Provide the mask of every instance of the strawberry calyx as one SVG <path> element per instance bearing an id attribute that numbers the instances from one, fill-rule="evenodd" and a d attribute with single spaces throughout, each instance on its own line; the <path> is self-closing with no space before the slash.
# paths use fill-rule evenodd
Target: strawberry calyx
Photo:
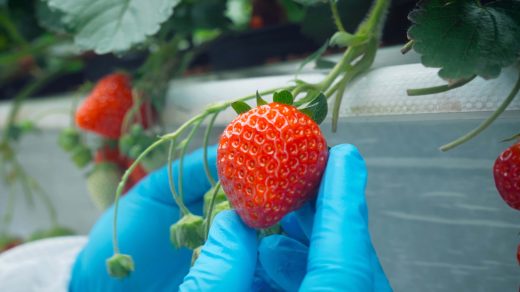
<path id="1" fill-rule="evenodd" d="M 308 116 L 318 124 L 321 124 L 327 115 L 328 111 L 327 98 L 322 92 L 316 92 L 309 95 L 309 98 L 305 98 L 304 102 L 299 102 L 299 106 L 298 109 L 303 113 Z M 277 103 L 292 106 L 296 106 L 292 93 L 286 89 L 273 93 L 273 103 Z M 239 115 L 249 111 L 253 108 L 244 101 L 239 100 L 231 104 L 231 106 L 235 111 Z M 257 107 L 262 106 L 270 104 L 263 99 L 257 91 L 256 94 L 256 103 Z M 303 105 L 307 105 L 304 108 Z"/>
<path id="2" fill-rule="evenodd" d="M 191 214 L 186 214 L 177 222 L 170 227 L 170 239 L 173 245 L 177 248 L 186 247 L 192 249 L 196 248 L 204 243 L 203 226 L 204 222 L 203 217 Z"/>
<path id="3" fill-rule="evenodd" d="M 134 262 L 131 256 L 124 254 L 116 253 L 110 258 L 106 262 L 108 272 L 110 276 L 121 279 L 127 277 L 130 273 L 134 271 L 135 267 Z"/>

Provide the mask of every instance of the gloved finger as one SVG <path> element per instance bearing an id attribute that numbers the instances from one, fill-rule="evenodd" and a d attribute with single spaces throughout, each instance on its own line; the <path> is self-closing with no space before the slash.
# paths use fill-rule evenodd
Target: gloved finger
<path id="1" fill-rule="evenodd" d="M 365 190 L 367 173 L 364 161 L 356 148 L 351 145 L 340 145 L 332 148 L 329 153 L 329 158 L 319 191 L 316 206 L 316 212 L 310 246 L 308 265 L 308 272 L 302 285 L 302 290 L 311 290 L 317 288 L 317 286 L 334 287 L 341 291 L 373 291 L 374 274 L 372 268 L 372 247 L 367 222 L 367 208 L 364 194 Z"/>
<path id="2" fill-rule="evenodd" d="M 208 239 L 202 249 L 199 257 L 184 280 L 183 284 L 180 287 L 180 291 L 249 291 L 253 281 L 253 277 L 257 260 L 257 242 L 255 230 L 248 227 L 244 224 L 235 211 L 223 211 L 216 216 L 214 222 L 211 227 Z"/>
<path id="3" fill-rule="evenodd" d="M 312 233 L 312 229 L 314 218 L 315 213 L 312 206 L 310 202 L 304 204 L 301 208 L 290 213 L 285 216 L 282 219 L 280 223 L 284 231 L 291 237 L 298 240 L 304 244 L 308 244 Z"/>
<path id="4" fill-rule="evenodd" d="M 285 291 L 275 283 L 268 275 L 265 270 L 260 263 L 258 259 L 257 258 L 257 262 L 253 280 L 250 291 L 253 292 L 268 292 Z"/>
<path id="5" fill-rule="evenodd" d="M 204 170 L 204 164 L 203 149 L 198 149 L 184 157 L 183 166 L 183 197 L 185 204 L 189 204 L 202 197 L 206 191 L 211 187 Z M 140 182 L 131 192 L 135 192 L 142 196 L 147 196 L 166 204 L 173 205 L 175 204 L 170 190 L 167 164 L 165 166 L 153 172 Z M 207 148 L 208 158 L 208 164 L 212 177 L 217 180 L 216 161 L 216 145 Z M 178 190 L 179 160 L 176 160 L 172 165 L 172 172 L 176 190 Z"/>
<path id="6" fill-rule="evenodd" d="M 285 291 L 297 291 L 306 273 L 307 265 L 308 247 L 294 239 L 281 235 L 272 235 L 262 239 L 259 246 L 258 253 L 259 261 L 268 276 L 280 287 Z"/>

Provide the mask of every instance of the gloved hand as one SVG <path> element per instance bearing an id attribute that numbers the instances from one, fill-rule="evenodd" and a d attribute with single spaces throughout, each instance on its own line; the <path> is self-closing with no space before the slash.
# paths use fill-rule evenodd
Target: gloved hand
<path id="1" fill-rule="evenodd" d="M 365 191 L 367 175 L 366 166 L 363 159 L 356 148 L 351 145 L 339 145 L 331 148 L 325 172 L 319 190 L 314 212 L 312 204 L 308 204 L 299 210 L 289 214 L 282 220 L 282 227 L 289 235 L 275 235 L 264 238 L 259 245 L 259 261 L 270 278 L 285 291 L 309 291 L 316 290 L 347 291 L 392 291 L 390 285 L 383 271 L 371 242 L 368 226 L 368 218 Z"/>
<path id="2" fill-rule="evenodd" d="M 256 231 L 245 225 L 235 211 L 223 211 L 217 215 L 212 223 L 208 239 L 202 249 L 199 257 L 179 288 L 180 291 L 251 291 L 257 260 L 257 242 Z"/>
<path id="3" fill-rule="evenodd" d="M 91 231 L 88 243 L 78 256 L 74 265 L 69 286 L 69 291 L 175 291 L 190 268 L 192 251 L 185 248 L 177 249 L 170 243 L 169 227 L 180 218 L 178 207 L 174 202 L 169 188 L 167 170 L 166 166 L 150 174 L 131 190 L 120 200 L 118 226 L 118 236 L 121 252 L 132 256 L 135 264 L 135 271 L 127 278 L 120 280 L 112 278 L 108 275 L 105 260 L 112 256 L 113 207 L 107 210 L 97 222 Z M 201 149 L 185 157 L 183 182 L 184 188 L 184 200 L 188 208 L 196 214 L 201 214 L 202 196 L 210 187 L 203 169 L 203 153 Z M 212 175 L 216 179 L 216 148 L 211 146 L 208 150 L 209 164 L 212 168 Z M 174 182 L 177 181 L 178 162 L 174 162 L 173 167 Z"/>
<path id="4" fill-rule="evenodd" d="M 225 212 L 217 216 L 211 228 L 208 240 L 204 246 L 199 258 L 181 286 L 180 291 L 256 291 L 255 284 L 265 284 L 262 291 L 269 287 L 273 290 L 295 291 L 299 289 L 303 291 L 312 290 L 350 291 L 392 291 L 385 276 L 371 242 L 368 229 L 367 210 L 364 193 L 366 182 L 366 169 L 365 164 L 357 149 L 350 145 L 339 145 L 331 149 L 327 167 L 321 183 L 316 204 L 316 213 L 310 203 L 294 213 L 288 214 L 281 222 L 288 235 L 273 235 L 265 238 L 259 243 L 257 256 L 257 243 L 254 230 L 244 225 L 235 212 Z M 263 277 L 261 281 L 257 281 L 259 276 Z"/>

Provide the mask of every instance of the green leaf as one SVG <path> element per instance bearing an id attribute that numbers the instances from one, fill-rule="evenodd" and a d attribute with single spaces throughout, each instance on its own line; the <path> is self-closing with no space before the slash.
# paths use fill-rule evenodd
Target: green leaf
<path id="1" fill-rule="evenodd" d="M 232 108 L 238 113 L 236 114 L 241 114 L 246 112 L 252 109 L 251 108 L 247 103 L 246 103 L 242 101 L 237 101 L 231 104 Z"/>
<path id="2" fill-rule="evenodd" d="M 305 65 L 318 59 L 323 55 L 328 47 L 329 41 L 327 40 L 319 49 L 310 55 L 305 59 L 303 61 L 300 65 L 297 71 L 296 75 L 298 75 Z"/>
<path id="3" fill-rule="evenodd" d="M 293 1 L 304 5 L 309 6 L 320 4 L 327 3 L 327 0 L 295 0 Z"/>
<path id="4" fill-rule="evenodd" d="M 292 105 L 294 100 L 293 96 L 292 95 L 289 91 L 285 90 L 282 91 L 273 93 L 275 94 L 273 96 L 273 101 L 279 103 L 290 105 Z"/>
<path id="5" fill-rule="evenodd" d="M 365 35 L 355 35 L 345 32 L 336 32 L 331 38 L 329 44 L 331 46 L 345 47 L 358 45 L 363 43 L 367 41 L 368 37 Z"/>
<path id="6" fill-rule="evenodd" d="M 511 65 L 518 57 L 520 50 L 520 1 L 514 0 L 495 1 L 485 5 L 473 0 L 433 0 L 420 2 L 418 7 L 408 15 L 413 24 L 408 32 L 409 38 L 415 41 L 413 49 L 423 56 L 421 60 L 424 66 L 440 68 L 439 76 L 444 79 L 449 80 L 467 78 L 476 75 L 486 78 L 495 78 L 500 74 L 501 68 Z"/>
<path id="7" fill-rule="evenodd" d="M 256 98 L 257 106 L 265 105 L 268 104 L 267 101 L 265 101 L 259 94 L 257 90 L 256 93 Z"/>
<path id="8" fill-rule="evenodd" d="M 321 124 L 326 117 L 327 116 L 328 108 L 327 99 L 323 93 L 320 93 L 306 108 L 299 110 L 302 112 L 307 115 L 312 119 L 318 124 Z"/>
<path id="9" fill-rule="evenodd" d="M 234 26 L 241 28 L 246 28 L 248 25 L 251 18 L 252 12 L 252 1 L 244 0 L 227 0 L 226 7 L 225 16 L 230 19 Z"/>
<path id="10" fill-rule="evenodd" d="M 66 0 L 46 0 L 51 8 L 58 9 L 67 15 L 68 23 L 76 32 L 74 39 L 75 43 L 79 46 L 86 49 L 93 49 L 99 54 L 125 51 L 133 46 L 142 42 L 148 37 L 156 33 L 160 28 L 161 23 L 168 19 L 173 14 L 173 8 L 178 4 L 180 0 L 151 0 L 147 1 L 137 0 L 78 0 L 74 1 Z"/>
<path id="11" fill-rule="evenodd" d="M 38 0 L 40 1 L 36 1 L 36 15 L 39 25 L 48 30 L 53 32 L 62 34 L 70 31 L 66 24 L 66 18 L 65 20 L 66 15 L 61 11 L 57 9 L 53 9 L 49 7 L 48 3 Z"/>
<path id="12" fill-rule="evenodd" d="M 282 0 L 278 2 L 283 6 L 283 7 L 286 13 L 288 21 L 291 22 L 295 23 L 299 23 L 304 19 L 306 12 L 306 6 L 301 5 L 297 3 L 293 0 Z"/>

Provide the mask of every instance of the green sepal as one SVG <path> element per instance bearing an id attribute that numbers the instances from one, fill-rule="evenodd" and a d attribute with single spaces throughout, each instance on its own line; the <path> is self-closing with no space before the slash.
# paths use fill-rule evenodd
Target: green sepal
<path id="1" fill-rule="evenodd" d="M 211 189 L 206 192 L 203 198 L 203 213 L 204 217 L 207 217 L 208 213 L 210 207 L 213 194 L 216 186 L 213 186 Z M 219 204 L 223 202 L 227 202 L 227 198 L 225 192 L 220 186 L 219 189 L 216 195 L 214 206 L 218 205 Z M 215 207 L 214 207 L 214 211 L 212 212 L 215 212 Z"/>
<path id="2" fill-rule="evenodd" d="M 262 238 L 277 234 L 282 234 L 282 229 L 280 223 L 277 223 L 267 228 L 265 228 L 258 230 L 257 234 L 258 238 Z"/>
<path id="3" fill-rule="evenodd" d="M 38 230 L 34 232 L 29 236 L 28 241 L 34 241 L 42 239 L 56 237 L 74 235 L 75 233 L 74 231 L 68 228 L 60 226 L 57 226 L 50 229 L 42 230 Z"/>
<path id="4" fill-rule="evenodd" d="M 320 93 L 317 97 L 312 100 L 306 108 L 300 109 L 301 112 L 307 115 L 312 119 L 318 124 L 322 123 L 326 117 L 328 112 L 328 108 L 327 99 L 323 93 Z"/>
<path id="5" fill-rule="evenodd" d="M 184 215 L 181 219 L 170 227 L 170 239 L 173 245 L 177 248 L 186 247 L 190 249 L 194 249 L 204 243 L 204 231 L 203 229 L 204 221 L 202 217 L 191 214 L 187 214 L 189 215 Z"/>
<path id="6" fill-rule="evenodd" d="M 285 90 L 282 91 L 273 93 L 273 101 L 278 103 L 290 105 L 293 105 L 294 99 L 292 95 L 289 91 Z"/>
<path id="7" fill-rule="evenodd" d="M 362 44 L 368 41 L 368 37 L 365 35 L 354 35 L 347 32 L 336 32 L 331 38 L 329 44 L 331 46 L 346 47 L 350 46 L 354 46 Z"/>
<path id="8" fill-rule="evenodd" d="M 127 277 L 130 273 L 134 271 L 135 269 L 134 263 L 132 258 L 130 255 L 122 254 L 117 253 L 107 260 L 106 263 L 108 272 L 111 277 L 119 278 L 119 279 Z"/>
<path id="9" fill-rule="evenodd" d="M 268 104 L 267 101 L 265 101 L 259 94 L 257 90 L 256 93 L 256 98 L 257 106 L 265 105 Z"/>
<path id="10" fill-rule="evenodd" d="M 246 103 L 242 101 L 236 101 L 231 104 L 232 107 L 235 111 L 239 115 L 248 111 L 251 110 L 251 107 Z"/>
<path id="11" fill-rule="evenodd" d="M 296 75 L 300 74 L 299 73 L 303 68 L 306 65 L 320 58 L 325 52 L 329 45 L 329 40 L 327 39 L 323 45 L 316 51 L 310 55 L 305 59 L 302 62 L 297 70 L 297 71 Z"/>
<path id="12" fill-rule="evenodd" d="M 80 142 L 80 135 L 76 128 L 69 127 L 62 130 L 59 135 L 58 140 L 58 144 L 64 151 L 69 152 L 73 150 Z"/>
<path id="13" fill-rule="evenodd" d="M 72 155 L 71 158 L 77 167 L 81 168 L 85 167 L 88 163 L 92 161 L 92 154 L 89 148 L 84 145 L 79 144 L 81 145 L 77 145 L 72 151 Z"/>
<path id="14" fill-rule="evenodd" d="M 214 205 L 214 207 L 211 216 L 211 221 L 212 223 L 216 215 L 223 211 L 227 210 L 231 210 L 232 208 L 229 201 L 226 200 Z"/>

